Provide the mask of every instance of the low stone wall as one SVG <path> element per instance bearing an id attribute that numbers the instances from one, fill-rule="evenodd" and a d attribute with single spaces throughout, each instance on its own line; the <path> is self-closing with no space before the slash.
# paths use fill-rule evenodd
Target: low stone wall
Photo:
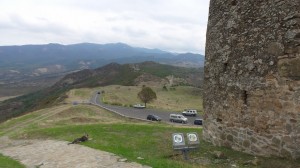
<path id="1" fill-rule="evenodd" d="M 300 0 L 267 0 L 261 1 L 211 0 L 207 34 L 204 91 L 204 130 L 203 134 L 205 139 L 217 145 L 227 146 L 248 153 L 267 156 L 274 155 L 283 157 L 300 158 Z"/>

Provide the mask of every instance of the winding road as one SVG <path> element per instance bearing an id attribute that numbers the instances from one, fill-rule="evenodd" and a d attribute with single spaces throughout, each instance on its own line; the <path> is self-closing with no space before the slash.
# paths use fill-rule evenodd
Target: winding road
<path id="1" fill-rule="evenodd" d="M 152 114 L 156 115 L 162 118 L 162 121 L 169 123 L 171 123 L 169 120 L 169 115 L 175 113 L 179 114 L 181 113 L 175 112 L 165 111 L 161 111 L 154 109 L 146 109 L 148 108 L 142 109 L 138 109 L 130 107 L 116 106 L 105 104 L 100 101 L 101 99 L 101 94 L 99 94 L 96 92 L 95 92 L 92 97 L 90 101 L 92 104 L 100 107 L 118 114 L 125 117 L 134 118 L 142 120 L 146 120 L 147 115 Z M 185 116 L 188 118 L 188 122 L 187 125 L 194 125 L 193 123 L 196 118 L 203 118 L 199 116 L 195 117 Z M 177 123 L 175 124 L 179 124 L 183 125 L 181 123 Z"/>

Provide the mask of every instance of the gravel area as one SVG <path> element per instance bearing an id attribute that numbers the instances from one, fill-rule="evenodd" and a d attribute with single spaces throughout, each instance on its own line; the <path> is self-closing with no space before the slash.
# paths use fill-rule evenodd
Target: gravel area
<path id="1" fill-rule="evenodd" d="M 0 153 L 7 156 L 19 161 L 27 167 L 30 168 L 89 168 L 149 168 L 149 166 L 142 165 L 134 162 L 127 162 L 127 159 L 118 157 L 114 154 L 94 149 L 77 144 L 68 145 L 68 142 L 64 141 L 48 140 L 11 140 L 6 137 L 1 137 Z"/>

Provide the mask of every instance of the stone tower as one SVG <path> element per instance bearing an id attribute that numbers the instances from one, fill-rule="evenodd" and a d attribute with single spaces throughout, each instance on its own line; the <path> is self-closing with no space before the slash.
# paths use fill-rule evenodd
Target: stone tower
<path id="1" fill-rule="evenodd" d="M 273 155 L 292 158 L 300 158 L 300 0 L 210 0 L 210 10 L 207 31 L 204 94 L 204 129 L 203 134 L 204 138 L 216 145 L 230 147 L 236 150 L 243 151 L 251 154 L 268 156 Z"/>

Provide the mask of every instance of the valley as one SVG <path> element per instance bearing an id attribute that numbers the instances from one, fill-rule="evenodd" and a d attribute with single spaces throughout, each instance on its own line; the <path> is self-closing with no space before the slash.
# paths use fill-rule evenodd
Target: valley
<path id="1" fill-rule="evenodd" d="M 142 62 L 144 63 L 130 64 L 123 64 L 111 63 L 96 69 L 87 69 L 71 73 L 66 75 L 51 86 L 34 92 L 10 99 L 6 101 L 0 102 L 0 120 L 5 120 L 11 117 L 21 115 L 22 113 L 47 107 L 63 102 L 66 97 L 66 92 L 75 88 L 90 88 L 102 86 L 116 85 L 129 86 L 141 86 L 147 84 L 148 86 L 168 87 L 171 91 L 176 86 L 189 86 L 201 88 L 203 77 L 203 68 L 190 68 L 178 67 L 150 62 Z M 14 88 L 14 92 L 27 88 L 20 86 L 20 89 Z M 39 88 L 37 85 L 35 88 Z"/>

